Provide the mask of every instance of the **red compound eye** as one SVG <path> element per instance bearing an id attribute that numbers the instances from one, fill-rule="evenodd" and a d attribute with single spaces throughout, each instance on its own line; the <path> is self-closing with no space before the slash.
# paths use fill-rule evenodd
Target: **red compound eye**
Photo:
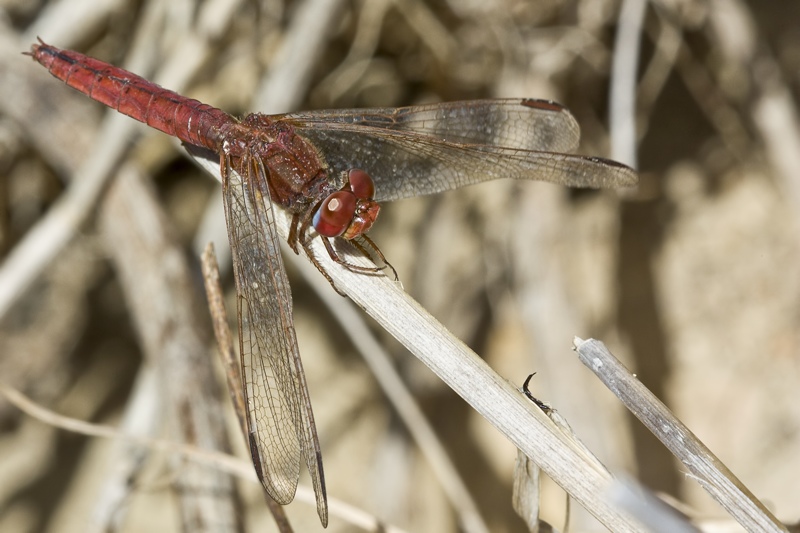
<path id="1" fill-rule="evenodd" d="M 365 171 L 358 169 L 351 169 L 348 174 L 349 183 L 350 189 L 357 198 L 364 199 L 371 199 L 374 197 L 375 191 L 374 183 L 371 177 Z"/>
<path id="2" fill-rule="evenodd" d="M 319 234 L 326 237 L 336 237 L 345 232 L 349 226 L 354 216 L 357 204 L 356 198 L 353 193 L 346 191 L 338 191 L 328 196 L 322 203 L 313 218 L 312 224 Z"/>

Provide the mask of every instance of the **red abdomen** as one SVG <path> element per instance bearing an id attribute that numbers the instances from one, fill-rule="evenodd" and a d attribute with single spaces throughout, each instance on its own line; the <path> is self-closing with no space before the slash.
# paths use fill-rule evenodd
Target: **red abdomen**
<path id="1" fill-rule="evenodd" d="M 148 125 L 192 145 L 205 147 L 218 153 L 223 127 L 236 123 L 235 119 L 221 110 L 170 91 L 125 70 L 73 51 L 62 50 L 41 42 L 32 46 L 30 55 L 56 77 L 95 100 Z"/>

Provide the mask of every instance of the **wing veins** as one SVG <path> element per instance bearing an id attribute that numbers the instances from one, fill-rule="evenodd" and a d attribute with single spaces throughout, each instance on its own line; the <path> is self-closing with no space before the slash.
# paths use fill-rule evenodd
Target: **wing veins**
<path id="1" fill-rule="evenodd" d="M 232 170 L 226 160 L 223 183 L 227 224 L 235 268 L 240 324 L 240 348 L 247 414 L 248 430 L 254 435 L 259 454 L 253 459 L 261 462 L 262 482 L 272 498 L 280 504 L 290 503 L 295 494 L 301 458 L 305 457 L 317 494 L 317 508 L 323 523 L 327 523 L 327 506 L 320 450 L 293 325 L 290 289 L 280 254 L 278 237 L 267 182 L 267 172 L 261 160 L 251 157 L 242 166 L 248 170 L 244 179 Z M 249 258 L 242 250 L 250 250 Z"/>
<path id="2" fill-rule="evenodd" d="M 376 200 L 383 201 L 436 193 L 498 178 L 525 179 L 551 182 L 576 187 L 613 187 L 634 185 L 638 179 L 635 172 L 624 165 L 600 158 L 546 151 L 451 142 L 425 134 L 387 130 L 376 131 L 369 126 L 347 125 L 335 130 L 319 130 L 315 128 L 298 128 L 298 133 L 306 137 L 325 153 L 334 173 L 354 168 L 362 168 L 372 176 L 376 186 Z"/>

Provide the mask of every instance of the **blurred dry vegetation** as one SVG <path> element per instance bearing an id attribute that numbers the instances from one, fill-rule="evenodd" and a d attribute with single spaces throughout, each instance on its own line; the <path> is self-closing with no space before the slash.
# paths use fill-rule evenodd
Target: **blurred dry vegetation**
<path id="1" fill-rule="evenodd" d="M 497 182 L 386 206 L 371 235 L 395 266 L 406 290 L 510 381 L 519 384 L 534 370 L 533 393 L 558 409 L 589 448 L 614 472 L 628 472 L 653 490 L 680 500 L 699 525 L 727 517 L 575 358 L 569 347 L 573 336 L 602 338 L 784 523 L 800 520 L 800 403 L 797 398 L 800 364 L 800 135 L 796 103 L 800 84 L 800 2 L 784 1 L 662 0 L 649 4 L 641 31 L 636 116 L 640 187 L 632 191 L 570 191 L 546 184 Z M 582 153 L 612 157 L 608 103 L 620 2 L 611 0 L 347 0 L 308 1 L 1 0 L 0 55 L 0 254 L 12 254 L 52 209 L 93 172 L 92 161 L 111 153 L 110 178 L 99 197 L 63 219 L 79 221 L 41 273 L 4 313 L 0 327 L 0 380 L 46 407 L 75 419 L 120 426 L 138 387 L 156 370 L 143 432 L 176 439 L 170 413 L 201 401 L 237 456 L 246 457 L 224 390 L 199 276 L 198 249 L 212 238 L 224 254 L 224 224 L 215 182 L 201 173 L 168 136 L 135 126 L 113 147 L 109 112 L 54 79 L 22 53 L 37 37 L 130 68 L 167 86 L 238 115 L 253 111 L 401 105 L 472 98 L 518 96 L 554 99 L 568 106 L 583 127 Z M 459 522 L 432 472 L 361 360 L 306 282 L 290 267 L 296 324 L 322 445 L 330 494 L 411 531 L 456 531 Z M 164 453 L 144 457 L 121 486 L 128 493 L 113 510 L 98 511 L 113 473 L 108 442 L 53 428 L 0 400 L 0 531 L 87 531 L 93 515 L 122 521 L 121 531 L 202 530 L 177 511 L 175 486 Z M 443 442 L 491 531 L 525 531 L 510 505 L 514 447 L 387 335 L 377 332 Z M 257 485 L 238 481 L 237 515 L 247 531 L 272 527 Z M 545 485 L 542 517 L 561 528 L 564 493 Z M 313 507 L 296 501 L 288 511 L 299 532 L 319 529 Z M 293 26 L 302 9 L 319 9 L 319 29 Z M 280 54 L 319 36 L 320 47 L 286 61 Z M 578 512 L 572 530 L 593 531 L 602 528 Z M 153 329 L 189 338 L 175 343 L 151 335 Z M 139 224 L 149 237 L 138 242 L 126 232 Z M 233 303 L 233 281 L 223 258 L 226 287 Z M 132 178 L 144 192 L 119 191 Z M 174 351 L 183 362 L 163 363 L 160 358 Z M 164 254 L 147 257 L 151 239 Z M 301 79 L 278 78 L 295 68 Z M 330 531 L 351 529 L 333 519 Z"/>

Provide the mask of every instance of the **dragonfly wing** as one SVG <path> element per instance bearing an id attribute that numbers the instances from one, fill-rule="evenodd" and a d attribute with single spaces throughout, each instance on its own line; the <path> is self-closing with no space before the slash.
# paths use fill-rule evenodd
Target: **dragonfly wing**
<path id="1" fill-rule="evenodd" d="M 222 154 L 223 184 L 226 219 L 233 260 L 238 302 L 240 354 L 251 452 L 258 476 L 270 496 L 281 505 L 293 501 L 296 490 L 301 459 L 305 458 L 315 488 L 318 512 L 323 523 L 327 524 L 327 503 L 319 444 L 293 324 L 291 292 L 280 253 L 279 242 L 264 169 L 260 160 L 253 158 L 243 164 L 244 178 L 230 166 L 230 161 Z"/>
<path id="2" fill-rule="evenodd" d="M 384 201 L 436 193 L 481 182 L 502 178 L 545 181 L 573 187 L 605 188 L 636 185 L 638 178 L 636 172 L 628 167 L 606 159 L 488 144 L 472 144 L 458 143 L 423 133 L 390 130 L 360 125 L 337 123 L 307 127 L 295 127 L 296 131 L 314 144 L 323 154 L 334 175 L 352 168 L 361 168 L 372 176 L 376 187 L 375 200 Z"/>
<path id="3" fill-rule="evenodd" d="M 522 99 L 485 99 L 442 103 L 396 108 L 377 108 L 316 111 L 296 113 L 274 117 L 288 122 L 296 127 L 333 128 L 338 124 L 366 126 L 377 129 L 411 132 L 429 136 L 452 143 L 489 145 L 531 150 L 559 152 L 572 152 L 578 147 L 580 133 L 579 126 L 570 112 L 559 104 L 544 100 Z"/>

